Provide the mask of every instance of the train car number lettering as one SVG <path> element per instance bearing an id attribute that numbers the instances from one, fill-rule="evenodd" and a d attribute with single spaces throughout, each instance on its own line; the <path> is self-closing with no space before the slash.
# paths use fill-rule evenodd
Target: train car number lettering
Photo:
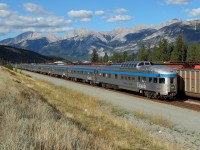
<path id="1" fill-rule="evenodd" d="M 145 83 L 141 83 L 137 82 L 137 87 L 141 89 L 146 89 L 146 87 Z"/>

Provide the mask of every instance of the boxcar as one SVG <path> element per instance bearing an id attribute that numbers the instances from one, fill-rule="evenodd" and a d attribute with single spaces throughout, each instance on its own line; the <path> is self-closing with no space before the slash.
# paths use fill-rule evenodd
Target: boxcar
<path id="1" fill-rule="evenodd" d="M 178 72 L 179 78 L 178 76 L 178 80 L 179 90 L 178 88 L 179 93 L 182 93 L 186 95 L 186 96 L 197 97 L 195 98 L 200 98 L 200 86 L 199 88 L 200 80 L 200 70 L 190 69 L 181 69 L 177 70 Z"/>

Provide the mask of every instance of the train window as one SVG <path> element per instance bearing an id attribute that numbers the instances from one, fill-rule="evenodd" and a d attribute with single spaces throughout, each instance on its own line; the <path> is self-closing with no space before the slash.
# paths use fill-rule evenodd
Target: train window
<path id="1" fill-rule="evenodd" d="M 101 74 L 103 73 L 99 73 L 99 76 L 103 75 Z"/>
<path id="2" fill-rule="evenodd" d="M 132 77 L 128 76 L 128 80 L 131 80 L 131 78 Z"/>
<path id="3" fill-rule="evenodd" d="M 127 80 L 127 76 L 125 76 L 125 80 Z"/>
<path id="4" fill-rule="evenodd" d="M 139 66 L 143 66 L 144 64 L 144 62 L 142 62 L 137 65 Z"/>
<path id="5" fill-rule="evenodd" d="M 142 77 L 141 80 L 142 82 L 146 82 L 146 77 Z"/>
<path id="6" fill-rule="evenodd" d="M 134 64 L 132 64 L 131 67 L 132 69 L 134 66 Z"/>
<path id="7" fill-rule="evenodd" d="M 151 76 L 149 79 L 149 83 L 152 83 L 153 80 Z"/>
<path id="8" fill-rule="evenodd" d="M 145 62 L 145 65 L 150 65 L 149 62 Z"/>
<path id="9" fill-rule="evenodd" d="M 115 73 L 115 79 L 119 78 L 118 77 L 117 73 L 116 75 Z"/>
<path id="10" fill-rule="evenodd" d="M 159 83 L 164 84 L 165 84 L 165 78 L 159 78 Z"/>
<path id="11" fill-rule="evenodd" d="M 138 77 L 138 81 L 140 82 L 140 77 Z"/>
<path id="12" fill-rule="evenodd" d="M 132 77 L 133 82 L 135 79 L 135 77 Z"/>
<path id="13" fill-rule="evenodd" d="M 157 83 L 157 78 L 153 78 L 153 83 Z"/>
<path id="14" fill-rule="evenodd" d="M 105 77 L 105 73 L 103 73 L 103 77 Z"/>
<path id="15" fill-rule="evenodd" d="M 108 78 L 111 78 L 111 75 L 110 74 L 106 74 L 107 79 Z"/>
<path id="16" fill-rule="evenodd" d="M 174 82 L 174 78 L 170 78 L 170 84 L 173 84 Z"/>
<path id="17" fill-rule="evenodd" d="M 123 80 L 123 76 L 121 76 L 122 81 Z"/>

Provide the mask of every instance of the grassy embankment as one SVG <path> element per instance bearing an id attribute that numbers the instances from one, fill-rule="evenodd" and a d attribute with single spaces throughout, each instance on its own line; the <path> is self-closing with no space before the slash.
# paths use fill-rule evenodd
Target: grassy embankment
<path id="1" fill-rule="evenodd" d="M 113 112 L 113 106 L 104 103 L 92 97 L 85 95 L 82 93 L 74 91 L 45 82 L 36 80 L 22 74 L 0 68 L 0 114 L 3 118 L 0 122 L 0 149 L 107 149 L 176 149 L 176 147 L 165 142 L 153 136 L 146 132 L 131 125 L 120 117 L 124 112 L 115 108 Z"/>

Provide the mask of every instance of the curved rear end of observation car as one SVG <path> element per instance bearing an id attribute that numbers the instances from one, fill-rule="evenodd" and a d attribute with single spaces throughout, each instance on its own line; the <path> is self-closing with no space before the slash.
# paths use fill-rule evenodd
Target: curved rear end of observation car
<path id="1" fill-rule="evenodd" d="M 149 71 L 154 72 L 158 74 L 158 77 L 156 78 L 154 77 L 152 82 L 150 82 L 151 86 L 151 87 L 156 93 L 157 98 L 161 98 L 168 99 L 166 98 L 173 99 L 176 97 L 177 93 L 177 75 L 176 70 L 165 66 L 154 65 L 156 66 L 151 66 L 149 67 Z"/>

